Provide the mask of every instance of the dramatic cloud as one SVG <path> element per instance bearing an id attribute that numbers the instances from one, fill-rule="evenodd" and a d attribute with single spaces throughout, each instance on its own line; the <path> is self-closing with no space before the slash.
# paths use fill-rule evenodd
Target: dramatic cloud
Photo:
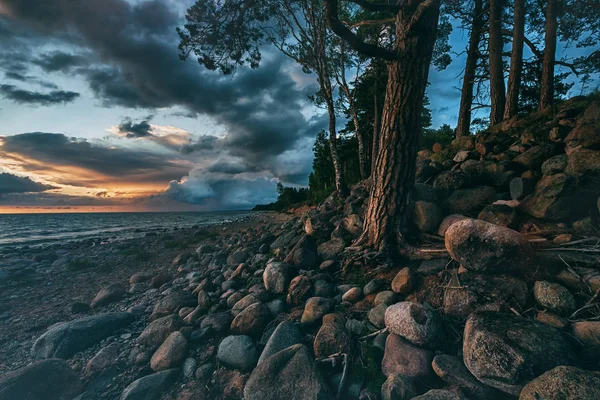
<path id="1" fill-rule="evenodd" d="M 193 59 L 183 63 L 179 58 L 177 46 L 178 41 L 174 28 L 184 22 L 174 3 L 166 0 L 153 0 L 131 4 L 124 0 L 107 0 L 100 2 L 41 2 L 33 0 L 4 0 L 15 18 L 31 30 L 78 45 L 85 44 L 87 51 L 92 53 L 98 62 L 86 64 L 83 57 L 68 53 L 54 52 L 35 59 L 35 63 L 48 71 L 70 69 L 84 78 L 98 99 L 106 106 L 153 109 L 181 106 L 194 115 L 207 115 L 227 133 L 219 139 L 222 150 L 233 156 L 242 158 L 251 169 L 264 168 L 273 171 L 271 164 L 274 158 L 293 148 L 305 137 L 314 137 L 316 128 L 308 123 L 302 111 L 309 88 L 298 89 L 286 66 L 289 62 L 283 55 L 266 51 L 263 63 L 258 70 L 242 70 L 234 76 L 223 76 L 216 72 L 202 70 Z M 136 137 L 148 131 L 148 126 L 132 126 L 139 131 L 128 130 Z M 204 144 L 185 147 L 187 153 Z"/>
<path id="2" fill-rule="evenodd" d="M 151 127 L 149 123 L 152 117 L 148 117 L 147 119 L 142 121 L 138 123 L 134 123 L 130 118 L 125 119 L 118 127 L 119 133 L 123 135 L 127 138 L 136 138 L 152 136 L 151 132 Z"/>
<path id="3" fill-rule="evenodd" d="M 189 165 L 179 164 L 158 154 L 99 144 L 92 143 L 87 140 L 67 137 L 63 134 L 53 133 L 35 132 L 3 137 L 0 149 L 0 157 L 19 157 L 27 163 L 23 167 L 35 172 L 51 167 L 64 166 L 75 167 L 82 170 L 89 170 L 115 181 L 126 180 L 145 182 L 159 182 L 163 180 L 167 182 L 185 175 L 189 169 Z M 36 160 L 34 163 L 28 160 Z"/>
<path id="4" fill-rule="evenodd" d="M 36 182 L 27 177 L 20 177 L 7 173 L 0 173 L 0 196 L 8 194 L 19 193 L 28 193 L 41 192 L 49 190 L 54 189 L 54 187 Z"/>
<path id="5" fill-rule="evenodd" d="M 46 93 L 37 92 L 20 89 L 13 85 L 8 85 L 4 84 L 0 86 L 0 94 L 4 97 L 17 103 L 48 106 L 68 103 L 73 101 L 81 95 L 79 93 L 68 91 L 57 90 Z"/>

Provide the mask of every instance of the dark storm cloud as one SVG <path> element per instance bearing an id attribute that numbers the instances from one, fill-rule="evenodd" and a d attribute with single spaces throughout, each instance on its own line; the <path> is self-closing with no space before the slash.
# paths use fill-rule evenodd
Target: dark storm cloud
<path id="1" fill-rule="evenodd" d="M 71 166 L 90 170 L 103 175 L 112 177 L 116 180 L 136 178 L 145 181 L 155 181 L 176 179 L 187 173 L 187 168 L 174 163 L 157 154 L 114 147 L 88 142 L 87 140 L 68 137 L 63 134 L 53 133 L 34 132 L 2 137 L 3 144 L 0 148 L 0 156 L 16 155 L 50 165 Z"/>
<path id="2" fill-rule="evenodd" d="M 0 173 L 0 196 L 8 194 L 19 193 L 28 193 L 41 192 L 49 190 L 54 189 L 54 187 L 36 182 L 27 177 L 20 177 L 7 173 Z"/>
<path id="3" fill-rule="evenodd" d="M 147 137 L 152 136 L 150 123 L 149 123 L 152 117 L 150 116 L 142 121 L 138 123 L 134 123 L 130 118 L 126 118 L 118 127 L 119 133 L 123 135 L 127 138 L 136 138 Z"/>
<path id="4" fill-rule="evenodd" d="M 117 106 L 152 109 L 179 106 L 196 115 L 207 115 L 224 128 L 228 135 L 219 140 L 220 148 L 234 156 L 242 158 L 249 167 L 270 168 L 270 160 L 293 148 L 303 137 L 314 136 L 314 126 L 307 130 L 307 121 L 300 111 L 304 104 L 305 93 L 296 89 L 295 84 L 285 69 L 287 60 L 281 55 L 265 54 L 263 65 L 257 70 L 241 70 L 237 75 L 224 77 L 219 73 L 202 70 L 193 59 L 183 63 L 179 58 L 174 28 L 185 21 L 172 10 L 176 8 L 165 0 L 155 0 L 132 4 L 122 0 L 112 0 L 80 2 L 42 2 L 35 0 L 5 0 L 18 22 L 43 35 L 65 38 L 73 44 L 86 47 L 98 61 L 72 70 L 86 79 L 94 93 L 104 106 Z M 55 66 L 60 58 L 57 54 L 48 64 L 37 63 L 47 69 Z M 204 145 L 186 147 L 184 151 L 188 153 Z"/>
<path id="5" fill-rule="evenodd" d="M 43 87 L 50 89 L 58 89 L 58 86 L 52 83 L 41 80 L 32 76 L 27 75 L 14 71 L 9 71 L 4 73 L 5 77 L 8 79 L 24 82 L 37 84 Z"/>
<path id="6" fill-rule="evenodd" d="M 58 51 L 52 51 L 54 52 L 45 53 L 34 59 L 32 62 L 40 67 L 46 72 L 55 72 L 59 71 L 66 72 L 70 71 L 75 67 L 83 66 L 87 64 L 87 60 L 84 56 Z"/>
<path id="7" fill-rule="evenodd" d="M 73 101 L 79 97 L 79 93 L 68 91 L 56 90 L 45 93 L 20 89 L 13 85 L 2 84 L 4 85 L 0 85 L 0 93 L 3 97 L 18 103 L 34 105 L 50 106 L 53 105 L 65 104 Z"/>

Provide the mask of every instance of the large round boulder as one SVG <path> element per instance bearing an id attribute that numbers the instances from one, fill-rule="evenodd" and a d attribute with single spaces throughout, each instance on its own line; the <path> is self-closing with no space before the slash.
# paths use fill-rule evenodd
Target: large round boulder
<path id="1" fill-rule="evenodd" d="M 472 314 L 465 325 L 463 344 L 463 354 L 464 362 L 470 372 L 482 382 L 509 394 L 518 395 L 525 384 L 541 374 L 559 365 L 571 365 L 574 361 L 573 356 L 574 352 L 569 342 L 562 332 L 552 327 L 537 321 L 510 314 L 486 311 Z"/>
<path id="2" fill-rule="evenodd" d="M 446 232 L 445 239 L 445 245 L 453 259 L 469 270 L 493 273 L 498 273 L 522 269 L 531 266 L 533 251 L 531 244 L 519 233 L 511 229 L 475 219 L 465 219 L 451 225 Z"/>
<path id="3" fill-rule="evenodd" d="M 285 292 L 294 274 L 293 268 L 289 264 L 275 261 L 273 261 L 268 263 L 263 273 L 263 282 L 266 289 L 272 293 L 281 294 Z"/>
<path id="4" fill-rule="evenodd" d="M 600 372 L 595 372 L 583 370 L 575 367 L 565 366 L 559 366 L 549 371 L 548 371 L 527 384 L 520 393 L 519 400 L 540 400 L 538 399 L 551 400 L 574 399 L 581 400 L 595 400 L 600 398 Z"/>

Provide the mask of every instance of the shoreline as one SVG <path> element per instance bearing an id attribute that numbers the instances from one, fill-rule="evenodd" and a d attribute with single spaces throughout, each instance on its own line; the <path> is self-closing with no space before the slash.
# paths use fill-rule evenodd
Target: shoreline
<path id="1" fill-rule="evenodd" d="M 109 311 L 125 311 L 142 296 L 130 293 L 121 301 L 98 310 L 92 309 L 82 313 L 72 312 L 73 304 L 89 304 L 100 289 L 113 283 L 125 283 L 131 275 L 142 272 L 153 274 L 167 273 L 177 276 L 177 267 L 171 263 L 180 254 L 194 251 L 208 237 L 226 237 L 248 229 L 289 220 L 292 216 L 274 212 L 256 212 L 234 221 L 187 228 L 166 229 L 147 231 L 143 237 L 131 238 L 100 245 L 90 246 L 91 239 L 73 242 L 51 244 L 45 247 L 13 248 L 0 248 L 0 261 L 5 263 L 12 258 L 27 260 L 36 267 L 27 266 L 19 268 L 22 273 L 10 279 L 0 279 L 0 374 L 22 367 L 32 361 L 29 354 L 33 341 L 50 326 L 56 323 Z M 0 268 L 1 273 L 7 268 Z"/>

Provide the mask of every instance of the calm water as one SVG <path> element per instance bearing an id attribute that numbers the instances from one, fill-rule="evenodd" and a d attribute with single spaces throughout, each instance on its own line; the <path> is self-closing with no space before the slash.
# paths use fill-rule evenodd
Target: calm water
<path id="1" fill-rule="evenodd" d="M 234 221 L 249 216 L 253 212 L 245 211 L 224 211 L 222 212 L 176 212 L 154 213 L 106 213 L 50 214 L 22 214 L 0 215 L 0 247 L 13 246 L 31 246 L 44 245 L 64 241 L 69 241 L 96 238 L 116 240 L 144 236 L 145 232 L 176 228 L 190 228 L 194 226 L 203 226 Z"/>

